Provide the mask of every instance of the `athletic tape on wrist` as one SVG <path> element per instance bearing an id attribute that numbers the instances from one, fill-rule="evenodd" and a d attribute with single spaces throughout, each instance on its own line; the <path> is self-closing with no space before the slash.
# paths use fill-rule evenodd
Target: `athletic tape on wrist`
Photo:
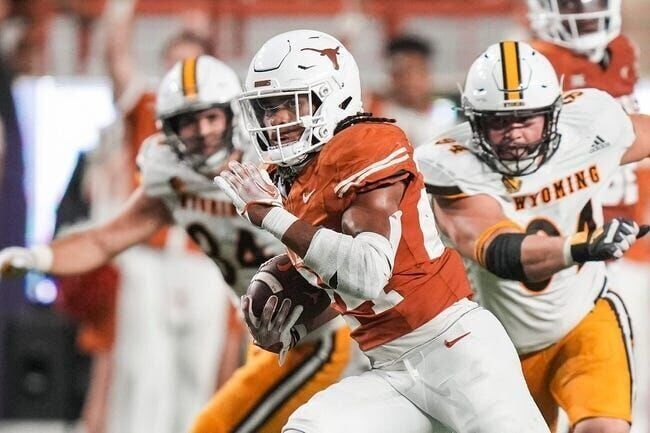
<path id="1" fill-rule="evenodd" d="M 280 207 L 273 207 L 264 218 L 261 224 L 261 227 L 266 230 L 279 240 L 282 240 L 282 238 L 291 225 L 299 219 L 285 209 Z"/>
<path id="2" fill-rule="evenodd" d="M 573 266 L 575 263 L 572 253 L 571 249 L 572 245 L 572 237 L 570 236 L 566 237 L 563 246 L 563 255 L 564 265 L 567 267 Z"/>

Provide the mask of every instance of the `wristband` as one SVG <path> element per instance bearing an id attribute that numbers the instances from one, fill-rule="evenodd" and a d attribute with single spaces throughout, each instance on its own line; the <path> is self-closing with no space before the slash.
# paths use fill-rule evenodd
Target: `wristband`
<path id="1" fill-rule="evenodd" d="M 279 240 L 282 240 L 283 236 L 293 223 L 297 221 L 299 218 L 289 212 L 285 209 L 277 206 L 274 206 L 266 215 L 262 221 L 261 227 L 270 233 Z"/>
<path id="2" fill-rule="evenodd" d="M 35 245 L 37 246 L 30 247 L 29 250 L 32 255 L 34 259 L 33 269 L 37 271 L 44 272 L 48 272 L 51 270 L 53 262 L 53 252 L 51 248 L 47 245 Z"/>
<path id="3" fill-rule="evenodd" d="M 566 238 L 563 248 L 563 256 L 565 265 L 570 266 L 586 262 L 594 259 L 590 257 L 589 250 L 589 243 L 590 239 L 602 232 L 602 228 L 598 228 L 594 233 L 589 233 L 585 231 L 579 232 Z"/>
<path id="4" fill-rule="evenodd" d="M 572 238 L 573 237 L 569 236 L 567 238 L 566 236 L 563 246 L 563 259 L 565 267 L 570 267 L 576 264 L 574 260 L 571 252 Z"/>

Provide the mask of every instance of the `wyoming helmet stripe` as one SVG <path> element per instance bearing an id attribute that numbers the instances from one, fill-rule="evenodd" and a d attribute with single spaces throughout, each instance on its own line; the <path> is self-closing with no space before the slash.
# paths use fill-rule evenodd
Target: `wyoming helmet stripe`
<path id="1" fill-rule="evenodd" d="M 191 57 L 183 60 L 182 67 L 182 88 L 184 96 L 189 97 L 195 97 L 198 93 L 198 87 L 197 83 L 196 76 L 197 57 Z"/>
<path id="2" fill-rule="evenodd" d="M 519 55 L 519 49 L 518 42 L 512 41 L 505 41 L 500 43 L 501 56 L 502 62 L 502 69 L 505 100 L 518 100 L 522 99 L 522 91 L 520 90 L 521 80 L 521 75 Z"/>

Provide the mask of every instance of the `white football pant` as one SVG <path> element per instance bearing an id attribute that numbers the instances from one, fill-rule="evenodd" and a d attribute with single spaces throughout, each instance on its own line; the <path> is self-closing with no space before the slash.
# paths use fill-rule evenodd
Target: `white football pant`
<path id="1" fill-rule="evenodd" d="M 355 377 L 349 377 L 317 394 L 291 416 L 283 433 L 439 433 L 446 432 L 469 433 L 549 433 L 549 429 L 528 391 L 515 348 L 498 320 L 488 310 L 478 307 L 463 315 L 438 336 L 407 354 L 398 362 L 388 367 L 376 368 Z"/>
<path id="2" fill-rule="evenodd" d="M 216 266 L 206 256 L 177 249 L 156 250 L 145 247 L 135 247 L 121 255 L 119 259 L 122 279 L 118 301 L 117 331 L 114 352 L 114 365 L 110 391 L 106 433 L 185 433 L 196 415 L 214 391 L 227 323 L 228 305 L 227 286 Z"/>

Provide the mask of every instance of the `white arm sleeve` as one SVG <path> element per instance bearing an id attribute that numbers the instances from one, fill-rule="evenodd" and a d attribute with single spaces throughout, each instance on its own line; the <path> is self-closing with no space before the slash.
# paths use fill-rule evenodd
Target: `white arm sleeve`
<path id="1" fill-rule="evenodd" d="M 379 234 L 371 232 L 363 232 L 354 237 L 321 227 L 315 234 L 304 258 L 304 263 L 321 277 L 324 282 L 333 289 L 352 296 L 363 299 L 375 299 L 387 284 L 392 274 L 395 254 L 394 248 L 389 240 Z"/>

